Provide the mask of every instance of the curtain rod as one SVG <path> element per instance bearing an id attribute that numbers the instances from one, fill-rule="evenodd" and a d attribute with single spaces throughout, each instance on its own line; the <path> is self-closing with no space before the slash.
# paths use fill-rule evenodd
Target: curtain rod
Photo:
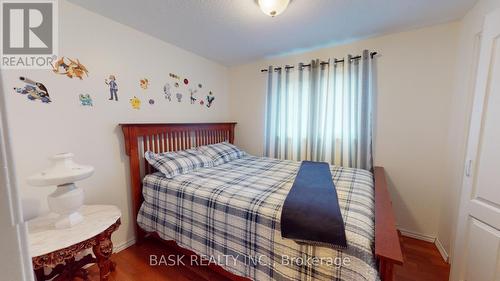
<path id="1" fill-rule="evenodd" d="M 362 56 L 360 55 L 349 58 L 351 61 L 354 60 L 362 58 Z M 334 59 L 334 63 L 342 63 L 346 60 L 342 59 Z M 329 65 L 330 63 L 330 61 L 324 61 L 320 62 L 320 65 Z M 374 56 L 378 54 L 378 52 L 371 52 L 369 57 L 373 59 Z M 290 69 L 295 68 L 295 66 L 287 65 L 284 67 L 286 70 Z M 277 71 L 282 69 L 282 67 L 278 67 L 274 68 L 274 71 Z M 310 62 L 309 64 L 303 64 L 302 67 L 307 67 L 311 66 Z M 261 69 L 261 72 L 266 72 L 269 70 L 267 69 Z"/>

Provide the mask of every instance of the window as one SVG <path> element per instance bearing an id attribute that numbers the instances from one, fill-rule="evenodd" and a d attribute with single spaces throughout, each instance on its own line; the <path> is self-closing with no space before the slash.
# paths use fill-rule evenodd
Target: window
<path id="1" fill-rule="evenodd" d="M 292 69 L 278 68 L 274 71 L 268 71 L 268 88 L 266 108 L 266 123 L 265 156 L 284 159 L 322 161 L 344 166 L 371 169 L 372 107 L 372 63 L 369 55 L 366 50 L 364 54 L 359 60 L 346 59 L 347 63 L 322 64 L 317 60 L 311 62 L 310 66 L 304 67 L 300 65 Z"/>

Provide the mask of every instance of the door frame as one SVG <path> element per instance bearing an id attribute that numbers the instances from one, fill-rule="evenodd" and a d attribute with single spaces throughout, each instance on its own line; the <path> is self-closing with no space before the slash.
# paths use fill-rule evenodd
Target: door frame
<path id="1" fill-rule="evenodd" d="M 5 92 L 0 86 L 0 186 L 2 187 L 0 191 L 0 204 L 2 236 L 1 246 L 9 245 L 8 249 L 8 254 L 0 256 L 0 271 L 4 277 L 10 280 L 30 281 L 34 279 L 32 264 L 29 250 L 28 229 L 26 224 L 23 219 L 22 208 L 15 171 L 14 159 L 12 155 L 10 135 L 9 134 L 8 123 L 5 105 Z M 5 240 L 4 234 L 9 240 Z M 0 80 L 2 80 L 1 73 L 0 74 Z"/>

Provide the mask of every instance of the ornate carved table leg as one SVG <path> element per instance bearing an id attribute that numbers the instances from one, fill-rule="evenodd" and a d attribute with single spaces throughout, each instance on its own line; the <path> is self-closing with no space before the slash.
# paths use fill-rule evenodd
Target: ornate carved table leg
<path id="1" fill-rule="evenodd" d="M 43 267 L 35 270 L 34 269 L 36 280 L 37 281 L 43 281 L 47 280 L 45 278 L 44 268 Z"/>
<path id="2" fill-rule="evenodd" d="M 97 239 L 98 243 L 93 247 L 93 252 L 96 257 L 100 273 L 100 281 L 104 281 L 108 280 L 109 275 L 111 271 L 115 270 L 115 265 L 109 258 L 111 257 L 113 249 L 113 245 L 111 239 L 112 231 L 106 231 L 98 235 Z"/>

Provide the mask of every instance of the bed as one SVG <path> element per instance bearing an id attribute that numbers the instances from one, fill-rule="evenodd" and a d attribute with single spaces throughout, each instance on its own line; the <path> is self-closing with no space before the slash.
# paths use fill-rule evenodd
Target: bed
<path id="1" fill-rule="evenodd" d="M 224 141 L 234 142 L 234 123 L 195 123 L 191 124 L 121 124 L 125 137 L 125 148 L 130 158 L 130 167 L 134 217 L 137 222 L 136 231 L 138 242 L 151 233 L 164 240 L 174 241 L 180 248 L 204 257 L 218 257 L 216 264 L 211 264 L 214 269 L 235 280 L 379 280 L 392 280 L 392 265 L 402 263 L 402 256 L 386 185 L 383 168 L 376 167 L 374 174 L 364 170 L 336 167 L 331 167 L 332 176 L 336 186 L 342 215 L 344 219 L 349 247 L 344 250 L 296 243 L 292 240 L 281 238 L 279 224 L 282 204 L 292 185 L 300 163 L 293 161 L 248 156 L 211 168 L 204 168 L 170 179 L 155 171 L 144 160 L 144 152 L 150 150 L 155 152 L 174 151 Z"/>

